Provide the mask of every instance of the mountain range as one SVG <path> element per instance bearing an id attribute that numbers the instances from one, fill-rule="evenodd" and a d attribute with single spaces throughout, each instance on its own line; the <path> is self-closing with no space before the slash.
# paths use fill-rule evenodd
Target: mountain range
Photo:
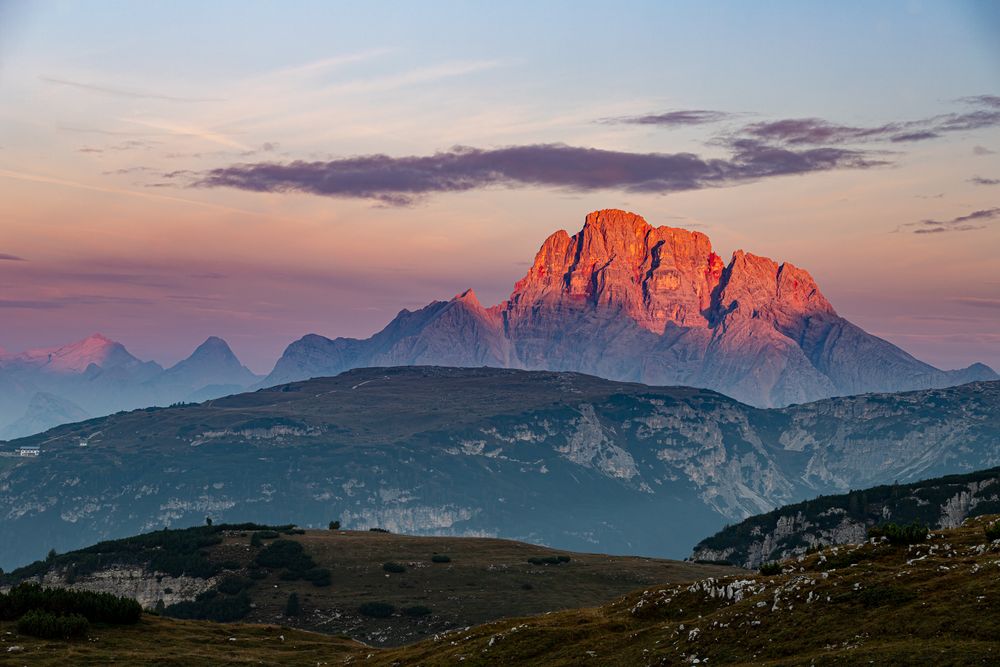
<path id="1" fill-rule="evenodd" d="M 385 328 L 367 339 L 328 338 L 312 333 L 290 344 L 265 379 L 253 375 L 220 338 L 210 337 L 187 359 L 168 369 L 135 358 L 123 345 L 98 334 L 66 346 L 9 354 L 0 351 L 0 440 L 26 436 L 62 423 L 134 408 L 216 398 L 251 387 L 262 388 L 314 377 L 331 376 L 352 368 L 409 365 L 475 366 L 579 372 L 622 381 L 710 388 L 753 406 L 772 407 L 858 393 L 904 391 L 999 379 L 991 368 L 979 363 L 960 370 L 939 370 L 840 317 L 805 269 L 737 250 L 726 265 L 703 233 L 664 226 L 652 227 L 639 215 L 619 210 L 601 210 L 589 214 L 577 235 L 558 230 L 544 242 L 528 272 L 505 302 L 485 308 L 471 289 L 413 312 L 403 309 Z"/>
<path id="2" fill-rule="evenodd" d="M 347 528 L 381 527 L 401 533 L 500 536 L 569 549 L 673 557 L 688 556 L 691 545 L 729 523 L 816 495 L 1000 466 L 1000 382 L 978 382 L 951 388 L 833 398 L 784 408 L 756 409 L 709 390 L 615 382 L 582 374 L 479 368 L 401 367 L 366 369 L 220 398 L 202 404 L 138 410 L 73 424 L 0 445 L 0 566 L 7 568 L 40 557 L 52 547 L 61 552 L 93 542 L 163 527 L 202 523 L 206 515 L 229 522 L 253 520 L 320 527 L 336 517 Z M 23 446 L 40 446 L 37 458 L 13 455 Z"/>
<path id="3" fill-rule="evenodd" d="M 121 344 L 98 333 L 80 341 L 59 347 L 30 350 L 19 354 L 0 354 L 0 438 L 11 439 L 40 432 L 57 425 L 136 408 L 212 398 L 241 391 L 261 379 L 239 362 L 226 342 L 216 337 L 209 337 L 186 359 L 167 369 L 154 362 L 138 360 Z"/>
<path id="4" fill-rule="evenodd" d="M 471 290 L 412 312 L 404 309 L 382 330 L 366 340 L 308 335 L 290 345 L 260 387 L 333 374 L 355 367 L 413 365 L 474 366 L 583 372 L 615 380 L 713 389 L 748 404 L 763 407 L 781 406 L 841 395 L 933 388 L 999 378 L 993 370 L 980 363 L 955 371 L 939 370 L 840 317 L 805 269 L 738 250 L 727 264 L 713 251 L 709 237 L 699 232 L 648 224 L 641 216 L 620 210 L 600 210 L 587 215 L 582 230 L 573 236 L 558 230 L 544 242 L 526 276 L 517 283 L 508 301 L 486 308 Z"/>

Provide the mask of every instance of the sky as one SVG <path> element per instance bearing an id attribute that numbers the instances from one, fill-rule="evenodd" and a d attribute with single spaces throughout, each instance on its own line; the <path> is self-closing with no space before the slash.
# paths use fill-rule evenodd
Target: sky
<path id="1" fill-rule="evenodd" d="M 993 2 L 324 2 L 0 2 L 0 346 L 11 352 L 64 343 L 101 331 L 143 358 L 173 364 L 211 334 L 223 337 L 253 371 L 268 372 L 286 344 L 307 333 L 367 337 L 398 313 L 474 288 L 484 305 L 504 300 L 547 235 L 560 228 L 575 234 L 589 210 L 620 207 L 642 214 L 650 223 L 702 230 L 724 259 L 739 248 L 808 269 L 841 315 L 940 368 L 957 368 L 979 360 L 1000 370 L 1000 4 Z"/>

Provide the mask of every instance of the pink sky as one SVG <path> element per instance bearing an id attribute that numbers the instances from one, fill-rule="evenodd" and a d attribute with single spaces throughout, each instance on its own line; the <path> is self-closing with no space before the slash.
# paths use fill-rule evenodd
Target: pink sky
<path id="1" fill-rule="evenodd" d="M 913 234 L 923 220 L 945 221 L 1000 207 L 1000 134 L 1000 122 L 954 131 L 939 120 L 976 109 L 960 97 L 998 94 L 998 54 L 971 37 L 974 28 L 938 7 L 925 16 L 904 12 L 889 42 L 930 29 L 970 31 L 970 40 L 944 56 L 958 78 L 924 76 L 932 65 L 902 41 L 874 71 L 861 62 L 842 63 L 802 89 L 795 86 L 797 42 L 757 63 L 761 77 L 752 91 L 740 72 L 720 67 L 717 42 L 701 70 L 686 37 L 643 45 L 642 64 L 629 62 L 627 47 L 643 22 L 608 29 L 605 59 L 577 63 L 539 44 L 520 51 L 487 35 L 488 25 L 461 18 L 470 36 L 446 46 L 402 42 L 374 33 L 370 44 L 355 43 L 347 33 L 307 51 L 293 39 L 265 41 L 267 18 L 248 11 L 247 39 L 214 56 L 199 42 L 190 54 L 170 53 L 171 40 L 149 24 L 114 25 L 114 36 L 63 31 L 84 18 L 86 7 L 70 3 L 62 13 L 25 11 L 0 61 L 0 345 L 9 351 L 59 344 L 99 331 L 124 343 L 135 355 L 168 364 L 184 357 L 208 335 L 222 336 L 254 371 L 267 372 L 286 344 L 307 333 L 367 337 L 399 312 L 473 287 L 484 304 L 502 301 L 525 271 L 542 240 L 556 229 L 578 230 L 587 211 L 610 207 L 632 209 L 653 223 L 703 230 L 725 260 L 738 247 L 808 269 L 841 315 L 935 365 L 950 369 L 980 360 L 1000 370 L 1000 216 L 942 227 L 942 233 Z M 730 140 L 749 124 L 788 118 L 817 118 L 862 129 L 919 120 L 942 135 L 927 141 L 869 140 L 814 147 L 856 150 L 882 167 L 842 168 L 659 191 L 628 186 L 586 187 L 517 175 L 457 191 L 432 188 L 404 207 L 367 197 L 188 186 L 207 172 L 245 163 L 340 160 L 349 156 L 432 157 L 457 145 L 481 148 L 562 144 L 629 156 L 695 154 L 709 159 L 734 160 Z M 683 109 L 712 109 L 729 114 L 722 123 L 669 127 L 616 120 Z M 884 25 L 874 19 L 870 30 L 831 26 L 861 41 L 850 48 L 879 54 Z M 582 47 L 570 34 L 552 37 L 567 50 Z"/>

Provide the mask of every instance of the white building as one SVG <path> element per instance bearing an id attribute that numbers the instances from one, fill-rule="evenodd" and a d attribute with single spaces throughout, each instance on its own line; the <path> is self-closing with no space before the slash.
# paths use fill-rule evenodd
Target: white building
<path id="1" fill-rule="evenodd" d="M 27 456 L 31 456 L 35 457 L 39 456 L 40 452 L 40 447 L 36 446 L 26 446 L 22 447 L 18 450 L 18 454 L 23 457 Z"/>

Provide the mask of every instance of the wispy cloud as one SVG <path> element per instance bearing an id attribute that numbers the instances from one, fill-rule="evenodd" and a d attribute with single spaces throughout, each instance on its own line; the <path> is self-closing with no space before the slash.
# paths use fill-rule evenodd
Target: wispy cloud
<path id="1" fill-rule="evenodd" d="M 648 125 L 667 127 L 674 127 L 709 124 L 723 121 L 731 118 L 736 115 L 728 112 L 712 110 L 694 109 L 692 110 L 678 110 L 634 116 L 624 116 L 600 119 L 598 122 L 604 123 L 623 124 Z"/>
<path id="2" fill-rule="evenodd" d="M 996 309 L 1000 310 L 1000 298 L 968 297 L 956 297 L 952 301 L 979 308 Z"/>
<path id="3" fill-rule="evenodd" d="M 27 261 L 23 258 L 12 254 L 0 253 L 0 261 Z"/>
<path id="4" fill-rule="evenodd" d="M 49 310 L 59 309 L 82 305 L 103 305 L 108 304 L 133 306 L 140 305 L 148 305 L 154 303 L 152 300 L 139 297 L 95 295 L 71 295 L 49 299 L 0 299 L 0 309 Z"/>
<path id="5" fill-rule="evenodd" d="M 191 97 L 186 97 L 162 94 L 120 87 L 112 85 L 75 81 L 68 79 L 45 76 L 40 76 L 41 80 L 52 85 L 63 86 L 98 94 L 135 99 L 146 99 L 172 102 L 191 103 L 216 102 L 223 101 L 223 98 Z"/>
<path id="6" fill-rule="evenodd" d="M 180 124 L 170 121 L 158 119 L 123 118 L 122 121 L 180 136 L 192 137 L 220 145 L 245 151 L 252 150 L 250 147 L 222 133 L 212 129 L 189 125 Z"/>
<path id="7" fill-rule="evenodd" d="M 988 148 L 980 145 L 973 146 L 973 154 L 979 156 L 992 155 L 996 152 Z"/>
<path id="8" fill-rule="evenodd" d="M 945 220 L 926 219 L 918 222 L 906 223 L 900 227 L 914 228 L 910 230 L 916 234 L 935 234 L 939 233 L 971 231 L 985 228 L 987 223 L 1000 217 L 1000 207 L 977 210 L 968 214 Z"/>
<path id="9" fill-rule="evenodd" d="M 460 192 L 491 187 L 554 187 L 577 191 L 617 189 L 633 192 L 665 193 L 737 184 L 763 178 L 845 168 L 866 168 L 884 164 L 862 152 L 836 148 L 786 149 L 745 140 L 733 146 L 732 154 L 726 159 L 707 159 L 691 153 L 633 153 L 555 144 L 540 144 L 489 149 L 458 147 L 426 156 L 393 157 L 386 155 L 367 155 L 322 162 L 246 163 L 210 170 L 190 184 L 199 187 L 229 187 L 258 192 L 303 192 L 325 196 L 373 199 L 389 205 L 409 205 L 421 196 L 434 193 Z"/>
<path id="10" fill-rule="evenodd" d="M 751 123 L 738 130 L 735 137 L 750 137 L 760 140 L 788 145 L 829 145 L 874 142 L 907 143 L 930 140 L 951 132 L 969 131 L 1000 126 L 1000 97 L 989 95 L 961 98 L 958 102 L 978 108 L 933 116 L 917 120 L 895 121 L 873 126 L 860 126 L 841 124 L 815 117 L 783 119 Z"/>
<path id="11" fill-rule="evenodd" d="M 977 185 L 988 186 L 1000 185 L 1000 179 L 988 178 L 977 176 L 975 176 L 969 179 L 969 182 Z"/>

